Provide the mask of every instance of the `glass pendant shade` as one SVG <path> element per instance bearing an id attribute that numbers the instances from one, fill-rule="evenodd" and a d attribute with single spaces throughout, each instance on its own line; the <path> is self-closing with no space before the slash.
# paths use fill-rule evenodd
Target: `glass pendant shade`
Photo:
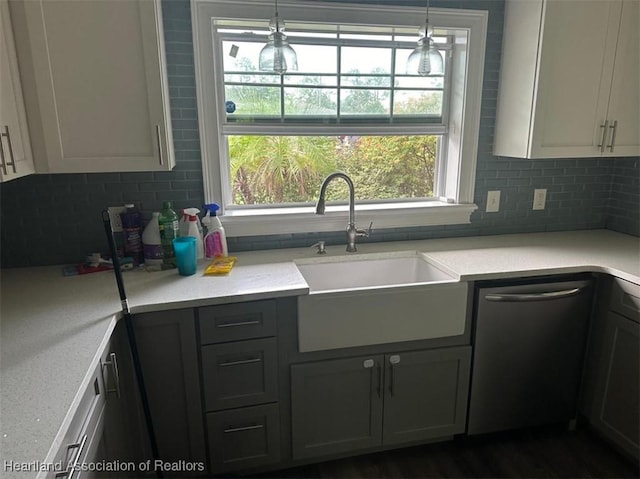
<path id="1" fill-rule="evenodd" d="M 429 25 L 429 1 L 427 0 L 427 9 L 425 22 L 419 32 L 420 37 L 417 46 L 412 52 L 408 58 L 406 68 L 406 74 L 417 74 L 421 76 L 426 76 L 432 74 L 444 74 L 443 58 L 432 38 L 432 30 Z"/>
<path id="2" fill-rule="evenodd" d="M 422 76 L 426 76 L 430 74 L 443 74 L 444 70 L 443 59 L 434 42 L 431 37 L 422 37 L 418 42 L 418 46 L 413 50 L 408 59 L 406 70 L 408 74 L 417 74 Z"/>
<path id="3" fill-rule="evenodd" d="M 274 17 L 271 18 L 269 26 L 271 32 L 267 38 L 267 43 L 262 49 L 259 55 L 259 70 L 279 73 L 283 74 L 287 71 L 298 71 L 297 55 L 295 51 L 289 44 L 286 36 L 283 32 L 285 28 L 284 22 L 279 19 L 276 5 L 276 11 Z"/>
<path id="4" fill-rule="evenodd" d="M 285 35 L 281 32 L 273 32 L 268 36 L 267 43 L 262 49 L 259 55 L 259 71 L 271 71 L 282 74 L 289 70 L 294 71 L 298 71 L 297 56 L 294 50 L 289 44 Z"/>

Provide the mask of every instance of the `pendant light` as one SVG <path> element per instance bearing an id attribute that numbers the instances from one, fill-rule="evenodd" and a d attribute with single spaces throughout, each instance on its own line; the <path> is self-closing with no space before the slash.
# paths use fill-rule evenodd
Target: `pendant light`
<path id="1" fill-rule="evenodd" d="M 275 0 L 275 15 L 270 19 L 269 28 L 271 33 L 267 36 L 267 43 L 262 49 L 259 55 L 259 71 L 277 72 L 282 75 L 289 70 L 294 71 L 298 71 L 297 56 L 295 51 L 289 44 L 286 36 L 283 32 L 285 29 L 285 24 L 279 17 L 277 0 Z"/>
<path id="2" fill-rule="evenodd" d="M 407 74 L 417 74 L 421 76 L 426 76 L 430 74 L 444 74 L 443 59 L 432 38 L 432 30 L 429 24 L 429 0 L 427 0 L 427 8 L 425 24 L 420 29 L 419 33 L 420 37 L 417 46 L 408 57 L 406 69 Z"/>

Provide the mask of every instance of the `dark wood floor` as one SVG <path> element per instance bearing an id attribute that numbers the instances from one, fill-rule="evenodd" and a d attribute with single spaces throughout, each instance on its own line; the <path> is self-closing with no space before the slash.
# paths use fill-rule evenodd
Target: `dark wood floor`
<path id="1" fill-rule="evenodd" d="M 638 478 L 640 474 L 638 466 L 620 454 L 584 426 L 571 432 L 555 427 L 471 437 L 457 438 L 453 441 L 384 452 L 261 474 L 254 477 L 267 478 L 330 478 L 335 479 L 416 478 Z"/>

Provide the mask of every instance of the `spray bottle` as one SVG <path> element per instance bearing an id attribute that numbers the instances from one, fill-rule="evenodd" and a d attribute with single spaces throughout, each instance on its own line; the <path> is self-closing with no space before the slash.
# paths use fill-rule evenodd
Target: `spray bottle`
<path id="1" fill-rule="evenodd" d="M 203 239 L 202 234 L 199 228 L 199 220 L 198 216 L 194 214 L 193 215 L 189 214 L 188 217 L 188 225 L 186 234 L 183 236 L 191 236 L 196 238 L 196 256 L 198 260 L 204 258 L 204 250 Z"/>
<path id="2" fill-rule="evenodd" d="M 225 231 L 219 219 L 216 215 L 216 211 L 220 209 L 216 203 L 205 205 L 206 214 L 202 221 L 203 225 L 207 228 L 207 233 L 204 239 L 204 251 L 205 257 L 211 259 L 220 256 L 228 256 L 228 251 Z"/>
<path id="3" fill-rule="evenodd" d="M 197 226 L 202 238 L 203 230 L 202 225 L 198 216 L 201 211 L 197 208 L 186 208 L 182 210 L 182 214 L 181 218 L 179 222 L 179 232 L 180 236 L 188 236 L 189 228 L 190 216 L 196 216 Z"/>

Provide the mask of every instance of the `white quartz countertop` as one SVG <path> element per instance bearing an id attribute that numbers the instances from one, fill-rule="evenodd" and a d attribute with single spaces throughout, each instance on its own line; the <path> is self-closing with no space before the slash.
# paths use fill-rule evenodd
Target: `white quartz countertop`
<path id="1" fill-rule="evenodd" d="M 121 307 L 113 274 L 106 272 L 63 278 L 61 266 L 11 269 L 1 271 L 0 344 L 0 433 L 2 461 L 21 463 L 44 461 L 75 411 L 78 391 L 88 384 L 89 376 L 106 344 L 120 315 Z M 606 230 L 585 231 L 436 239 L 406 242 L 368 243 L 364 240 L 358 245 L 359 253 L 379 253 L 414 250 L 426 253 L 430 261 L 464 281 L 582 272 L 604 272 L 640 285 L 640 239 Z M 137 271 L 123 273 L 132 313 L 308 294 L 308 287 L 292 260 L 304 258 L 318 258 L 310 248 L 238 253 L 238 263 L 228 276 L 202 276 L 206 262 L 200 262 L 197 275 L 182 278 L 175 270 L 152 273 Z M 8 472 L 3 464 L 0 468 L 0 477 L 35 477 L 35 472 Z M 348 255 L 343 245 L 327 246 L 328 256 Z"/>

